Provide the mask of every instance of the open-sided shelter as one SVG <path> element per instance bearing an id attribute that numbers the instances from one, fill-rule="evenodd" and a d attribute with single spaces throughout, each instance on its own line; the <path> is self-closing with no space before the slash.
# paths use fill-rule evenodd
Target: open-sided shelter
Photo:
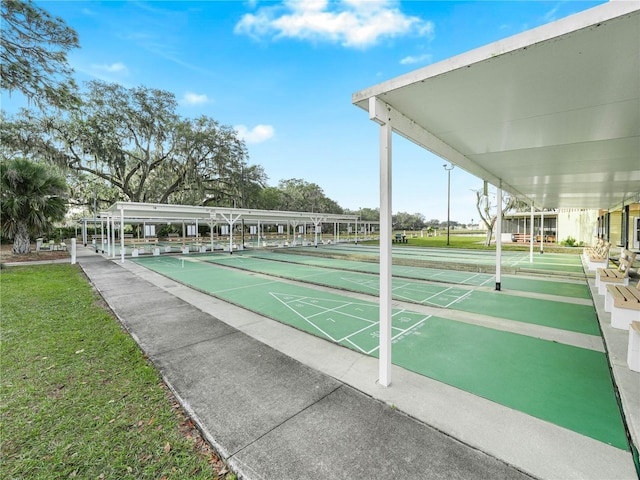
<path id="1" fill-rule="evenodd" d="M 532 209 L 563 208 L 618 209 L 640 200 L 640 2 L 613 0 L 594 8 L 429 66 L 354 93 L 352 102 L 369 113 L 369 118 L 379 124 L 381 222 L 380 287 L 380 384 L 390 385 L 391 349 L 391 239 L 392 131 L 402 136 L 497 187 L 499 199 L 503 190 L 531 204 Z M 500 288 L 500 241 L 497 237 L 496 289 Z"/>

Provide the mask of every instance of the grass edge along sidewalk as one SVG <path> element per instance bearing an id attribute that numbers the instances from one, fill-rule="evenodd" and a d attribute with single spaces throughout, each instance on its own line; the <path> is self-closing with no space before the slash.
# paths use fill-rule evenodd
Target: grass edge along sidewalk
<path id="1" fill-rule="evenodd" d="M 230 480 L 235 478 L 204 440 L 134 341 L 111 314 L 100 304 L 101 299 L 91 288 L 78 266 L 65 265 L 13 266 L 0 272 L 2 352 L 0 356 L 0 421 L 2 430 L 0 464 L 0 477 L 5 478 L 85 478 L 174 479 L 190 478 Z"/>

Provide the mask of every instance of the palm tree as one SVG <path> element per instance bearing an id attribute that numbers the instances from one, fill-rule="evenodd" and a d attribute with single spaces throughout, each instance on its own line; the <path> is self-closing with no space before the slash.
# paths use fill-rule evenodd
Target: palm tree
<path id="1" fill-rule="evenodd" d="M 50 231 L 53 223 L 62 220 L 67 210 L 66 193 L 67 187 L 64 179 L 51 174 L 46 166 L 21 159 L 0 162 L 0 223 L 3 236 L 14 239 L 13 252 L 17 254 L 27 254 L 31 251 L 30 235 L 43 235 Z"/>

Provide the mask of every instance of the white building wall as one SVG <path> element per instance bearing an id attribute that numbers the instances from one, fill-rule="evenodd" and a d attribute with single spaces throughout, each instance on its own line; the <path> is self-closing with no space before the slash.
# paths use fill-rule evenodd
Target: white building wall
<path id="1" fill-rule="evenodd" d="M 564 241 L 569 237 L 575 238 L 577 242 L 583 242 L 586 244 L 592 244 L 593 240 L 597 233 L 598 210 L 568 209 L 559 209 L 557 212 L 557 240 L 559 244 Z"/>

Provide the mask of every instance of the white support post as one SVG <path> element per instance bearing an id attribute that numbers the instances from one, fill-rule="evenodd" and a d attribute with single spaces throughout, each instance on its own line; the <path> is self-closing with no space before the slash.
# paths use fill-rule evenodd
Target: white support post
<path id="1" fill-rule="evenodd" d="M 101 253 L 104 253 L 105 234 L 104 229 L 104 220 L 101 216 L 100 222 L 101 228 L 101 244 L 100 249 Z M 96 245 L 96 254 L 97 252 L 97 243 Z"/>
<path id="2" fill-rule="evenodd" d="M 112 227 L 112 258 L 115 259 L 116 257 L 116 252 L 115 248 L 116 244 L 116 222 L 115 215 L 112 215 L 111 219 Z"/>
<path id="3" fill-rule="evenodd" d="M 502 237 L 501 233 L 502 227 L 502 191 L 501 180 L 500 182 L 497 191 L 496 195 L 497 199 L 497 207 L 496 230 L 496 283 L 495 290 L 500 292 L 501 288 L 501 265 L 502 243 Z"/>
<path id="4" fill-rule="evenodd" d="M 535 232 L 534 227 L 534 208 L 533 203 L 531 203 L 530 216 L 530 260 L 529 260 L 532 265 L 533 261 L 533 257 L 534 237 Z"/>
<path id="5" fill-rule="evenodd" d="M 110 256 L 111 248 L 111 229 L 110 214 L 108 214 L 106 220 L 106 234 L 107 250 L 106 248 L 107 258 L 111 257 Z"/>
<path id="6" fill-rule="evenodd" d="M 209 224 L 210 232 L 210 250 L 213 254 L 214 251 L 214 249 L 213 232 L 214 226 L 213 215 L 212 217 L 211 215 Z"/>
<path id="7" fill-rule="evenodd" d="M 355 223 L 355 243 L 357 246 L 358 240 L 358 218 L 356 218 Z"/>
<path id="8" fill-rule="evenodd" d="M 76 238 L 74 237 L 75 238 L 71 238 L 71 247 L 70 245 L 71 253 L 71 264 L 74 265 L 76 264 L 76 248 L 77 250 L 76 242 Z"/>
<path id="9" fill-rule="evenodd" d="M 540 221 L 540 234 L 541 238 L 540 247 L 540 254 L 544 254 L 544 214 L 541 210 Z"/>
<path id="10" fill-rule="evenodd" d="M 125 259 L 125 255 L 124 228 L 124 209 L 122 206 L 120 209 L 121 213 L 120 224 L 120 239 L 121 263 L 124 263 Z"/>
<path id="11" fill-rule="evenodd" d="M 292 246 L 298 245 L 297 244 L 297 238 L 298 222 L 295 220 L 289 220 L 289 224 L 292 228 L 293 226 L 293 238 L 290 244 Z"/>
<path id="12" fill-rule="evenodd" d="M 314 225 L 314 233 L 315 235 L 314 240 L 314 244 L 317 249 L 318 243 L 318 228 L 322 223 L 325 219 L 324 217 L 310 217 L 310 218 Z"/>
<path id="13" fill-rule="evenodd" d="M 233 252 L 233 226 L 236 221 L 241 217 L 241 214 L 237 214 L 234 219 L 234 216 L 232 212 L 231 212 L 228 217 L 221 213 L 222 218 L 227 221 L 229 225 L 229 251 L 231 255 Z"/>
<path id="14" fill-rule="evenodd" d="M 378 383 L 387 388 L 391 383 L 392 348 L 391 335 L 392 305 L 392 247 L 391 243 L 392 227 L 392 127 L 387 113 L 386 122 L 380 126 L 380 140 L 379 144 L 380 164 L 380 288 L 380 297 L 379 321 L 380 325 L 379 338 L 379 376 Z M 369 107 L 370 115 L 381 115 L 380 108 L 382 103 L 376 98 L 372 98 Z"/>

